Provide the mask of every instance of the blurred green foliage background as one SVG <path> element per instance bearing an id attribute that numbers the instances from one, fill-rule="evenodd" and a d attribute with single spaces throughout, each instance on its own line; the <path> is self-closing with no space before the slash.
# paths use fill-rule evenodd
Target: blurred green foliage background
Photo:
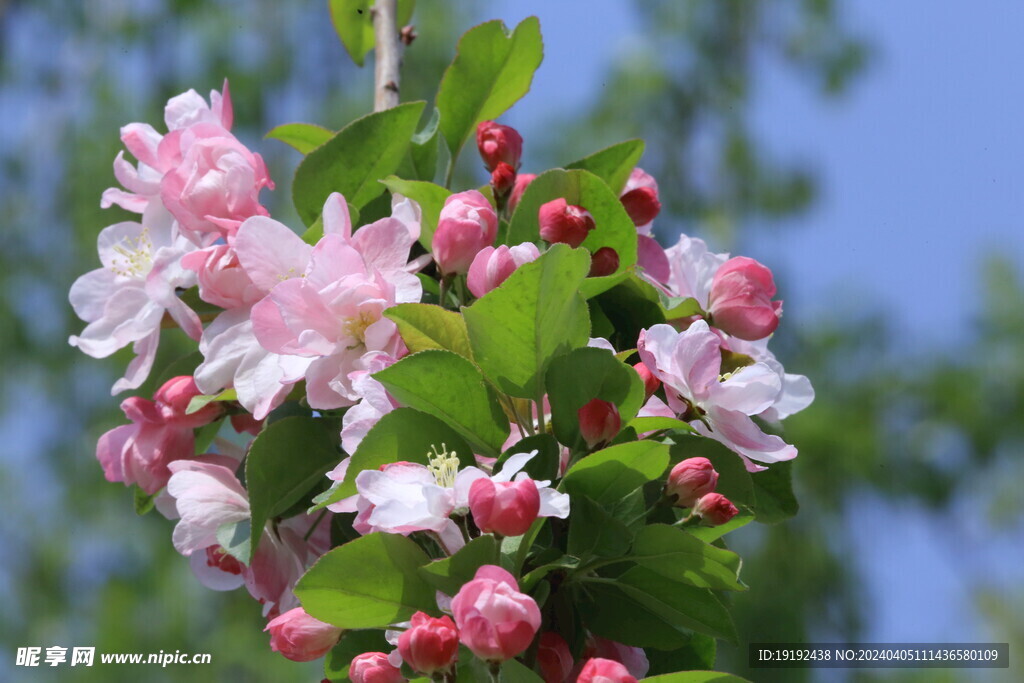
<path id="1" fill-rule="evenodd" d="M 238 137 L 265 157 L 278 188 L 263 197 L 275 218 L 298 226 L 289 198 L 297 152 L 261 136 L 273 126 L 295 120 L 336 128 L 371 109 L 372 70 L 353 66 L 331 29 L 325 1 L 156 0 L 87 2 L 0 0 L 0 279 L 0 355 L 3 359 L 0 428 L 0 680 L 148 680 L 268 681 L 318 679 L 319 664 L 295 665 L 268 651 L 259 607 L 242 592 L 219 594 L 201 588 L 170 544 L 171 523 L 154 514 L 136 518 L 129 490 L 105 482 L 93 455 L 97 436 L 123 419 L 107 390 L 128 360 L 124 353 L 104 361 L 90 360 L 65 343 L 81 326 L 65 300 L 74 278 L 96 266 L 95 238 L 101 228 L 120 219 L 119 209 L 100 210 L 100 192 L 114 183 L 110 165 L 119 148 L 118 127 L 130 121 L 161 122 L 167 98 L 192 87 L 204 94 L 230 78 Z M 741 529 L 736 538 L 750 590 L 733 601 L 742 642 L 865 639 L 878 613 L 867 590 L 871 562 L 894 564 L 907 582 L 929 580 L 911 552 L 864 559 L 857 525 L 879 509 L 889 511 L 891 527 L 937 519 L 951 548 L 967 548 L 1020 527 L 1024 391 L 1024 306 L 1013 253 L 994 256 L 984 273 L 985 296 L 973 313 L 976 327 L 968 346 L 917 353 L 891 348 L 892 324 L 870 301 L 813 318 L 791 308 L 773 346 L 791 371 L 811 376 L 819 396 L 811 408 L 786 421 L 785 437 L 801 449 L 794 470 L 802 514 L 781 526 Z M 870 87 L 873 40 L 850 29 L 832 0 L 711 1 L 693 0 L 618 0 L 639 30 L 630 50 L 597 78 L 603 86 L 574 108 L 526 97 L 512 120 L 526 135 L 526 172 L 555 166 L 627 137 L 644 137 L 649 145 L 642 165 L 659 179 L 665 212 L 658 222 L 662 243 L 673 243 L 679 230 L 706 238 L 714 250 L 741 252 L 751 226 L 784 226 L 819 200 L 819 180 L 812 165 L 783 162 L 751 122 L 751 93 L 758 82 L 760 60 L 771 58 L 798 77 L 809 97 L 842 100 L 849 88 Z M 459 33 L 480 20 L 501 16 L 506 3 L 421 0 L 414 19 L 419 37 L 406 53 L 402 98 L 431 100 Z M 27 645 L 93 645 L 106 652 L 210 652 L 214 663 L 204 668 L 101 667 L 47 671 L 14 668 L 15 649 Z M 951 569 L 976 612 L 960 639 L 1024 643 L 1023 594 L 1009 594 L 967 559 Z M 958 674 L 872 671 L 747 670 L 745 648 L 720 647 L 719 667 L 761 681 L 839 680 L 962 681 Z M 482 183 L 483 173 L 466 154 L 456 184 Z M 553 69 L 577 46 L 551 44 L 542 70 Z M 1010 543 L 1004 557 L 1019 585 L 1021 545 Z M 178 338 L 160 350 L 166 360 L 188 347 Z"/>

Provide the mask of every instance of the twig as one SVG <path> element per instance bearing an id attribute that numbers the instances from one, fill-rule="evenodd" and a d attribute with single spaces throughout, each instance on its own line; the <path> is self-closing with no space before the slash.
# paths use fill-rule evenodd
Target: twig
<path id="1" fill-rule="evenodd" d="M 374 111 L 382 111 L 399 105 L 400 68 L 402 59 L 402 42 L 397 25 L 396 12 L 397 0 L 376 0 L 373 10 L 373 22 L 375 38 L 375 86 Z"/>

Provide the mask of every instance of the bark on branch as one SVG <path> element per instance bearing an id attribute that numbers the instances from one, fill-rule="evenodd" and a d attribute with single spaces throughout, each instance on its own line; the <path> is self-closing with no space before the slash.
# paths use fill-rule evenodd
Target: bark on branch
<path id="1" fill-rule="evenodd" d="M 373 10 L 373 22 L 375 38 L 375 86 L 374 111 L 381 111 L 399 105 L 400 68 L 402 59 L 402 46 L 397 25 L 397 0 L 376 0 Z"/>

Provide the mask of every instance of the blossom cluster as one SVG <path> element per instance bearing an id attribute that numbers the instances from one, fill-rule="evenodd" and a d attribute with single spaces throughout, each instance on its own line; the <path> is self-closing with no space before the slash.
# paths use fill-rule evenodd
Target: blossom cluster
<path id="1" fill-rule="evenodd" d="M 718 490 L 720 477 L 748 476 L 798 455 L 770 426 L 810 405 L 814 394 L 808 378 L 786 372 L 767 346 L 783 315 L 771 270 L 751 258 L 711 252 L 702 240 L 684 235 L 667 250 L 653 236 L 661 205 L 657 180 L 630 161 L 617 181 L 585 170 L 520 173 L 524 142 L 516 129 L 488 120 L 475 123 L 477 148 L 491 182 L 483 189 L 454 192 L 421 179 L 369 210 L 338 191 L 327 192 L 315 223 L 302 235 L 270 216 L 259 195 L 274 185 L 261 158 L 231 133 L 233 111 L 227 84 L 206 101 L 192 90 L 168 101 L 165 134 L 142 122 L 125 125 L 120 136 L 135 165 L 118 153 L 113 170 L 122 187 L 105 191 L 101 201 L 141 215 L 138 222 L 118 222 L 99 233 L 100 268 L 78 278 L 70 292 L 71 305 L 88 326 L 69 342 L 98 359 L 132 344 L 136 357 L 113 387 L 114 394 L 147 383 L 163 329 L 178 327 L 196 343 L 202 361 L 163 380 L 151 397 L 131 396 L 120 404 L 128 422 L 101 436 L 95 453 L 107 479 L 130 487 L 176 524 L 171 540 L 203 584 L 217 591 L 243 587 L 261 604 L 272 649 L 297 662 L 323 657 L 352 629 L 367 628 L 365 612 L 348 612 L 304 589 L 340 553 L 379 553 L 381 572 L 400 567 L 405 580 L 433 597 L 374 618 L 393 650 L 363 652 L 343 665 L 351 681 L 402 681 L 414 673 L 450 681 L 472 655 L 495 675 L 509 659 L 527 663 L 546 681 L 636 681 L 649 673 L 645 647 L 667 639 L 627 633 L 574 603 L 590 593 L 655 563 L 642 549 L 644 542 L 695 544 L 732 579 L 666 574 L 696 591 L 741 590 L 729 552 L 710 544 L 739 512 L 754 516 L 753 500 L 730 500 Z M 633 328 L 615 319 L 615 294 L 639 293 L 654 316 Z M 717 442 L 744 466 L 720 473 L 712 459 L 684 455 L 695 442 Z M 561 367 L 577 373 L 578 389 L 556 380 Z M 569 192 L 555 181 L 569 175 L 589 191 Z M 578 608 L 585 627 L 562 622 Z M 604 508 L 606 532 L 588 516 Z M 615 563 L 636 565 L 625 573 L 604 573 Z M 355 580 L 332 572 L 328 582 Z"/>

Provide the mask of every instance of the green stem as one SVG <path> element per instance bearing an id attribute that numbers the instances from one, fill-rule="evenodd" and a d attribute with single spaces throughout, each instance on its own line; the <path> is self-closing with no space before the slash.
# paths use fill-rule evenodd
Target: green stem
<path id="1" fill-rule="evenodd" d="M 442 275 L 439 285 L 439 303 L 443 309 L 449 310 L 448 299 L 453 276 L 451 275 Z"/>
<path id="2" fill-rule="evenodd" d="M 457 159 L 457 153 L 454 153 L 449 159 L 447 167 L 444 187 L 450 190 L 455 170 L 455 163 Z"/>
<path id="3" fill-rule="evenodd" d="M 328 511 L 327 508 L 324 508 L 305 534 L 303 540 L 308 541 L 311 536 Z"/>
<path id="4" fill-rule="evenodd" d="M 500 683 L 501 679 L 501 663 L 493 661 L 488 663 L 488 671 L 491 683 Z"/>
<path id="5" fill-rule="evenodd" d="M 544 415 L 543 398 L 543 393 L 542 390 L 536 402 L 538 419 L 539 433 L 546 433 L 546 423 Z"/>

